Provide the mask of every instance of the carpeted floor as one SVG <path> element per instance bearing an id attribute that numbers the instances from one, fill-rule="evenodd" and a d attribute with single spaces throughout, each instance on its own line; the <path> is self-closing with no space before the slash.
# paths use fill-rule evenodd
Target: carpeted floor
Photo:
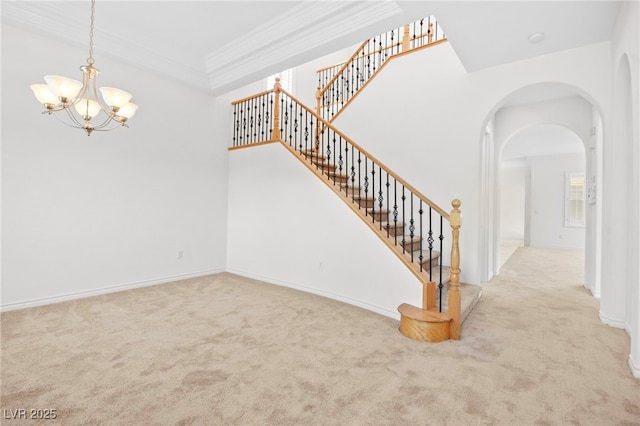
<path id="1" fill-rule="evenodd" d="M 205 425 L 322 424 L 444 424 L 451 425 L 494 424 L 502 425 L 565 424 L 603 425 L 640 424 L 640 380 L 634 379 L 627 368 L 629 340 L 625 332 L 599 323 L 598 302 L 582 286 L 582 253 L 566 250 L 546 250 L 518 247 L 495 280 L 485 286 L 482 299 L 463 326 L 461 340 L 432 344 L 411 341 L 398 333 L 398 321 L 335 301 L 226 274 L 222 274 L 31 309 L 1 314 L 1 388 L 2 424 L 28 424 L 32 421 L 5 419 L 20 409 L 56 410 L 56 419 L 33 424 Z"/>

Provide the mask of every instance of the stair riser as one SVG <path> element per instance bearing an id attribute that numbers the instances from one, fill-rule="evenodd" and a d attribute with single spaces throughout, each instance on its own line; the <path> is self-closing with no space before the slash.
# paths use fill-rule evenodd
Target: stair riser
<path id="1" fill-rule="evenodd" d="M 389 212 L 385 211 L 376 210 L 375 212 L 367 212 L 368 216 L 372 217 L 376 222 L 387 222 L 389 218 Z"/>
<path id="2" fill-rule="evenodd" d="M 322 162 L 326 160 L 326 157 L 323 155 L 313 152 L 302 152 L 302 153 L 305 157 L 310 159 L 313 161 L 315 161 Z"/>
<path id="3" fill-rule="evenodd" d="M 388 228 L 383 225 L 382 230 L 383 234 L 391 237 L 400 236 L 404 234 L 404 226 L 400 225 L 396 226 L 392 225 Z"/>
<path id="4" fill-rule="evenodd" d="M 336 166 L 329 164 L 319 163 L 315 163 L 314 161 L 314 165 L 320 169 L 324 171 L 328 171 L 332 172 L 335 171 L 336 167 Z"/>
<path id="5" fill-rule="evenodd" d="M 432 268 L 436 268 L 439 264 L 439 260 L 438 259 L 434 259 L 430 261 L 428 260 L 426 260 L 422 262 L 423 269 L 428 270 L 430 266 L 430 264 Z"/>
<path id="6" fill-rule="evenodd" d="M 375 207 L 375 204 L 376 200 L 370 199 L 356 199 L 356 201 L 362 209 L 363 208 L 370 208 Z"/>
<path id="7" fill-rule="evenodd" d="M 406 238 L 406 240 L 404 244 L 399 239 L 398 244 L 404 247 L 405 251 L 411 252 L 414 251 L 420 250 L 420 242 L 419 238 L 414 239 L 413 242 L 408 238 Z"/>
<path id="8" fill-rule="evenodd" d="M 346 193 L 350 195 L 359 196 L 361 193 L 361 189 L 359 186 L 355 186 L 349 185 L 348 187 L 343 184 L 342 186 L 341 184 L 341 189 Z"/>
<path id="9" fill-rule="evenodd" d="M 336 174 L 332 173 L 329 173 L 329 177 L 337 183 L 346 183 L 350 178 L 349 176 Z"/>

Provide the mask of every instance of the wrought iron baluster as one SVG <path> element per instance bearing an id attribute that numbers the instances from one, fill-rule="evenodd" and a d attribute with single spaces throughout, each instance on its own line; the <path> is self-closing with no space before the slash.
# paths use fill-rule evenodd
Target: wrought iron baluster
<path id="1" fill-rule="evenodd" d="M 236 104 L 234 105 L 233 118 L 233 125 L 232 123 L 233 129 L 232 146 L 237 146 L 237 134 L 238 126 L 237 115 L 238 105 Z"/>
<path id="2" fill-rule="evenodd" d="M 308 114 L 304 113 L 302 107 L 300 106 L 296 103 L 297 106 L 300 110 L 299 114 L 301 123 L 301 125 L 304 117 L 304 146 L 307 146 L 308 142 L 309 133 L 308 120 Z M 301 151 L 303 150 L 302 135 L 301 138 L 299 142 L 299 150 Z"/>
<path id="3" fill-rule="evenodd" d="M 349 182 L 349 175 L 350 171 L 349 166 L 349 148 L 348 143 L 349 142 L 345 141 L 345 175 L 347 175 L 347 179 L 345 179 L 345 186 L 347 195 L 349 195 L 349 187 L 350 189 Z M 353 168 L 353 164 L 352 162 L 352 166 Z"/>
<path id="4" fill-rule="evenodd" d="M 337 168 L 336 161 L 336 138 L 334 134 L 333 141 L 333 151 L 332 149 L 333 155 L 333 163 L 331 168 L 327 170 L 327 173 L 330 173 L 332 170 L 333 174 Z M 335 186 L 335 182 L 334 180 L 334 184 Z M 326 161 L 329 162 L 329 160 Z"/>
<path id="5" fill-rule="evenodd" d="M 344 159 L 342 151 L 342 137 L 340 137 L 339 142 L 338 153 L 339 151 L 338 166 L 338 167 L 336 171 L 334 172 L 341 174 L 342 174 L 343 168 L 343 159 Z"/>
<path id="6" fill-rule="evenodd" d="M 246 129 L 245 106 L 243 103 L 241 110 L 240 109 L 241 117 L 240 115 L 241 131 L 241 135 L 240 137 L 241 145 L 243 145 L 247 142 L 245 142 L 246 138 L 245 139 L 246 133 Z"/>
<path id="7" fill-rule="evenodd" d="M 410 222 L 409 220 L 410 227 L 409 225 L 410 237 L 412 246 L 411 255 L 411 261 L 413 264 L 414 260 L 414 249 L 413 245 L 415 230 L 415 225 L 413 213 L 413 200 L 414 196 L 411 192 L 409 196 L 410 198 Z"/>
<path id="8" fill-rule="evenodd" d="M 314 136 L 312 137 L 315 138 L 317 134 L 317 130 L 315 133 L 314 130 L 314 124 L 315 122 L 314 117 L 307 112 L 308 117 L 309 115 L 309 120 L 310 126 L 309 124 L 310 130 L 310 134 Z M 307 152 L 311 150 L 307 144 L 305 147 L 305 149 Z M 310 141 L 311 144 L 315 141 L 311 140 Z"/>
<path id="9" fill-rule="evenodd" d="M 302 124 L 299 118 L 297 107 L 298 104 L 294 105 L 292 100 L 290 100 L 291 110 L 291 118 L 295 127 L 292 140 L 290 141 L 290 145 L 295 149 L 296 145 L 301 138 L 300 134 L 302 133 Z"/>
<path id="10" fill-rule="evenodd" d="M 429 207 L 429 227 L 428 236 L 429 258 L 429 272 L 430 280 L 433 281 L 432 268 L 432 256 L 433 246 L 434 238 L 433 240 L 432 219 L 432 207 Z"/>
<path id="11" fill-rule="evenodd" d="M 264 95 L 260 97 L 259 106 L 259 122 L 260 140 L 263 141 L 265 140 L 264 123 L 264 117 L 265 97 Z"/>
<path id="12" fill-rule="evenodd" d="M 361 157 L 361 153 L 358 149 L 358 161 L 357 159 L 358 165 L 358 170 L 357 174 L 358 178 L 358 187 L 362 189 L 361 170 L 362 161 Z M 362 198 L 361 193 L 359 196 L 360 200 Z M 351 148 L 354 149 L 354 147 Z M 360 207 L 360 202 L 359 205 Z"/>
<path id="13" fill-rule="evenodd" d="M 397 181 L 394 177 L 394 197 L 393 216 L 394 226 L 397 226 L 398 216 L 397 192 Z M 394 244 L 397 245 L 398 243 L 397 239 L 397 235 L 398 234 L 394 233 Z M 403 248 L 403 253 L 404 251 L 404 246 Z"/>
<path id="14" fill-rule="evenodd" d="M 389 220 L 388 213 L 389 215 L 390 189 L 389 175 L 387 172 L 386 174 L 386 202 L 387 220 L 385 221 L 388 226 L 389 222 Z M 387 226 L 387 237 L 389 237 L 389 230 Z"/>
<path id="15" fill-rule="evenodd" d="M 251 124 L 252 142 L 256 142 L 257 140 L 257 129 L 256 125 L 257 125 L 256 121 L 257 111 L 256 99 L 254 97 L 251 101 L 252 111 L 251 120 Z"/>
<path id="16" fill-rule="evenodd" d="M 439 289 L 439 296 L 440 300 L 439 307 L 439 311 L 442 312 L 442 295 L 444 286 L 442 280 L 442 264 L 443 242 L 444 237 L 443 234 L 443 218 L 444 217 L 440 216 L 440 233 L 439 237 L 440 241 L 440 253 L 439 272 L 440 274 L 438 287 Z"/>
<path id="17" fill-rule="evenodd" d="M 419 201 L 419 227 L 420 249 L 419 256 L 420 268 L 420 272 L 424 271 L 423 270 L 423 262 L 424 258 L 423 253 L 423 213 L 424 213 L 422 204 L 423 202 L 421 198 Z"/>
<path id="18" fill-rule="evenodd" d="M 406 212 L 405 202 L 406 198 L 405 193 L 405 187 L 406 186 L 402 185 L 402 194 L 401 198 L 402 204 L 402 222 L 401 222 L 404 226 L 405 220 L 405 210 Z M 406 251 L 406 237 L 403 231 L 402 237 L 403 253 L 407 252 Z M 411 239 L 411 244 L 413 244 L 413 242 Z"/>
<path id="19" fill-rule="evenodd" d="M 365 155 L 364 162 L 364 178 L 363 180 L 364 194 L 365 216 L 368 206 L 368 198 L 367 200 L 368 192 L 369 181 L 368 174 L 368 160 Z M 361 200 L 362 198 L 362 193 L 361 195 Z"/>
<path id="20" fill-rule="evenodd" d="M 379 224 L 379 229 L 382 230 L 382 210 L 384 198 L 383 200 L 382 179 L 382 171 L 380 165 L 379 167 L 379 191 L 378 196 L 379 210 L 378 214 L 379 214 L 378 220 Z"/>
<path id="21" fill-rule="evenodd" d="M 331 157 L 332 152 L 331 149 L 331 139 L 327 138 L 326 151 L 325 156 L 326 158 L 325 162 L 328 164 L 330 164 L 332 158 Z M 337 133 L 333 132 L 333 138 L 332 138 L 335 145 L 335 140 L 336 134 Z M 329 173 L 328 169 L 327 168 L 327 173 Z"/>
<path id="22" fill-rule="evenodd" d="M 376 196 L 375 187 L 375 173 L 376 175 L 375 168 L 375 164 L 372 160 L 371 174 L 372 190 L 372 201 L 371 212 L 370 212 L 373 219 L 373 222 L 375 222 L 376 205 L 375 194 Z"/>

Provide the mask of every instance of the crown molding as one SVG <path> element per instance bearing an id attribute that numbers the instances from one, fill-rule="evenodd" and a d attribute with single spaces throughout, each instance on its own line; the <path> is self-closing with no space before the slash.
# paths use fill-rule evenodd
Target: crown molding
<path id="1" fill-rule="evenodd" d="M 94 54 L 98 68 L 100 56 L 106 56 L 141 69 L 157 73 L 200 90 L 206 90 L 209 81 L 203 67 L 198 69 L 188 64 L 201 64 L 203 59 L 169 46 L 163 46 L 162 52 L 152 49 L 156 42 L 142 34 L 137 34 L 135 41 L 96 25 Z M 88 8 L 82 18 L 66 15 L 56 2 L 23 2 L 2 0 L 2 22 L 19 28 L 81 48 L 88 48 Z M 78 9 L 84 13 L 83 4 L 78 4 Z"/>
<path id="2" fill-rule="evenodd" d="M 107 57 L 138 68 L 159 74 L 165 77 L 197 89 L 214 93 L 256 76 L 258 72 L 268 70 L 287 62 L 303 53 L 329 44 L 374 24 L 402 13 L 402 9 L 395 0 L 362 1 L 358 0 L 337 1 L 293 1 L 289 10 L 236 38 L 235 42 L 227 44 L 203 56 L 179 47 L 168 45 L 159 46 L 157 41 L 141 32 L 136 33 L 134 37 L 125 37 L 117 31 L 117 26 L 101 26 L 99 20 L 95 30 L 95 51 L 96 63 L 99 68 L 101 57 Z M 88 24 L 89 10 L 85 4 L 77 2 L 77 8 L 60 7 L 60 2 L 1 0 L 1 22 L 82 49 L 88 47 Z M 100 20 L 100 9 L 96 12 Z"/>
<path id="3" fill-rule="evenodd" d="M 205 56 L 205 69 L 209 79 L 209 88 L 213 91 L 243 77 L 250 75 L 257 69 L 263 69 L 286 60 L 302 52 L 313 49 L 362 29 L 372 24 L 391 17 L 403 11 L 394 0 L 369 2 L 355 1 L 302 3 L 290 9 L 287 13 L 269 21 L 251 31 L 233 43 L 212 52 Z"/>

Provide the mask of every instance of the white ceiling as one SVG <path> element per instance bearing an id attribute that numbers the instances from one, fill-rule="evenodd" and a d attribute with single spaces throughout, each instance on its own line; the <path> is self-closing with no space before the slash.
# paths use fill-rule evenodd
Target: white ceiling
<path id="1" fill-rule="evenodd" d="M 620 4 L 620 1 L 552 1 L 548 0 L 530 1 L 463 1 L 441 2 L 434 4 L 433 13 L 437 17 L 447 33 L 447 37 L 468 71 L 474 71 L 506 63 L 563 50 L 610 40 Z M 537 32 L 544 33 L 544 41 L 537 43 L 530 43 L 528 39 L 530 35 Z"/>
<path id="2" fill-rule="evenodd" d="M 368 1 L 311 1 L 226 1 L 208 0 L 192 1 L 98 0 L 96 5 L 95 54 L 98 64 L 100 55 L 106 55 L 177 80 L 197 88 L 219 94 L 263 78 L 273 73 L 355 44 L 369 37 L 430 14 L 438 18 L 451 44 L 469 72 L 512 61 L 610 39 L 620 1 L 495 1 L 398 1 L 390 0 Z M 24 28 L 78 46 L 88 46 L 89 1 L 29 1 L 1 0 L 2 23 Z M 545 33 L 545 40 L 537 45 L 527 42 L 529 34 L 540 31 Z"/>

